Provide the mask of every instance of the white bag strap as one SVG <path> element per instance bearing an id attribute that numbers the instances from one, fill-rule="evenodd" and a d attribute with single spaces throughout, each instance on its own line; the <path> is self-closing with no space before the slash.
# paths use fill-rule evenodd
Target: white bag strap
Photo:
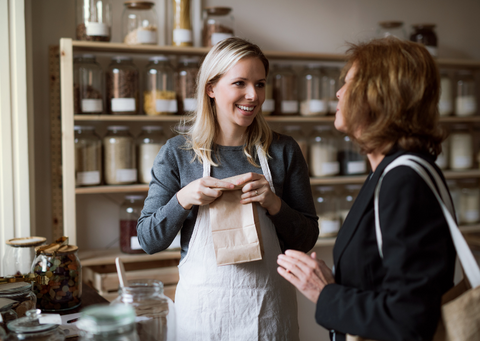
<path id="1" fill-rule="evenodd" d="M 378 249 L 381 258 L 383 258 L 382 244 L 383 243 L 379 217 L 379 194 L 382 181 L 386 174 L 395 167 L 402 166 L 407 166 L 412 168 L 421 176 L 431 189 L 438 201 L 441 207 L 449 227 L 454 245 L 461 264 L 464 270 L 465 274 L 473 288 L 480 286 L 480 269 L 468 245 L 458 227 L 453 216 L 453 205 L 449 197 L 448 192 L 443 182 L 433 167 L 424 160 L 418 157 L 411 155 L 403 155 L 396 159 L 390 164 L 386 168 L 380 178 L 375 191 L 374 201 L 375 221 L 375 225 Z M 433 183 L 425 170 L 422 166 L 428 169 L 434 178 L 442 197 L 441 198 Z"/>

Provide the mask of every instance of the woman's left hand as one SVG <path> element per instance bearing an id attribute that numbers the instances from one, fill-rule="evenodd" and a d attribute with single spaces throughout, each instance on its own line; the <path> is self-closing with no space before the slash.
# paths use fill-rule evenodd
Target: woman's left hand
<path id="1" fill-rule="evenodd" d="M 285 253 L 278 256 L 277 263 L 281 266 L 277 268 L 279 274 L 291 283 L 305 296 L 314 303 L 317 303 L 319 297 L 324 287 L 328 284 L 335 283 L 334 277 L 332 271 L 326 266 L 325 262 L 316 258 L 316 253 L 314 252 L 309 256 L 303 252 L 292 250 L 286 250 Z"/>
<path id="2" fill-rule="evenodd" d="M 271 190 L 270 186 L 268 182 L 263 175 L 257 173 L 252 172 L 245 174 L 241 179 L 237 180 L 236 185 L 241 185 L 246 184 L 242 189 L 243 193 L 241 197 L 241 204 L 247 204 L 253 202 L 258 202 L 261 206 L 267 210 L 270 215 L 275 215 L 280 211 L 281 205 L 281 199 L 275 194 Z"/>

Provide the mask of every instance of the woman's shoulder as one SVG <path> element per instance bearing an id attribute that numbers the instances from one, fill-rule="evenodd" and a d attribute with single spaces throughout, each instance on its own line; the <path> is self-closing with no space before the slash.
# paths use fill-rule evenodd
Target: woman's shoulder
<path id="1" fill-rule="evenodd" d="M 278 148 L 293 148 L 297 145 L 298 145 L 294 139 L 290 136 L 273 131 L 272 134 L 272 142 L 271 147 Z"/>

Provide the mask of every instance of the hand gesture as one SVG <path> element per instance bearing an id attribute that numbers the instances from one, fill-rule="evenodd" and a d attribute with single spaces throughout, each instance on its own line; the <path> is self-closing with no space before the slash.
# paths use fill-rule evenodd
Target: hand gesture
<path id="1" fill-rule="evenodd" d="M 242 189 L 243 193 L 241 197 L 241 203 L 245 204 L 253 202 L 257 202 L 264 208 L 268 211 L 270 215 L 275 215 L 280 211 L 281 205 L 281 199 L 276 195 L 272 191 L 268 182 L 263 175 L 254 172 L 250 172 L 238 180 L 237 179 L 236 185 L 245 185 Z"/>
<path id="2" fill-rule="evenodd" d="M 222 195 L 222 189 L 233 189 L 234 185 L 229 182 L 222 181 L 212 177 L 204 177 L 192 182 L 177 192 L 177 200 L 184 209 L 189 210 L 191 209 L 193 205 L 207 205 L 211 203 Z"/>

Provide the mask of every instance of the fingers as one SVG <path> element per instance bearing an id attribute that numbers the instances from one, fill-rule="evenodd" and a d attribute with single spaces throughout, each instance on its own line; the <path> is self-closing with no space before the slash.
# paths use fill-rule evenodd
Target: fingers
<path id="1" fill-rule="evenodd" d="M 308 266 L 313 267 L 317 265 L 317 261 L 316 257 L 314 258 L 300 251 L 292 250 L 285 250 L 285 255 L 290 257 Z"/>
<path id="2" fill-rule="evenodd" d="M 206 187 L 210 188 L 229 189 L 234 189 L 235 185 L 229 182 L 220 180 L 210 177 L 206 177 L 201 179 L 201 184 Z"/>
<path id="3" fill-rule="evenodd" d="M 235 185 L 239 186 L 244 184 L 248 182 L 260 179 L 263 175 L 256 173 L 252 172 L 248 172 L 250 173 L 247 173 L 236 181 Z"/>

